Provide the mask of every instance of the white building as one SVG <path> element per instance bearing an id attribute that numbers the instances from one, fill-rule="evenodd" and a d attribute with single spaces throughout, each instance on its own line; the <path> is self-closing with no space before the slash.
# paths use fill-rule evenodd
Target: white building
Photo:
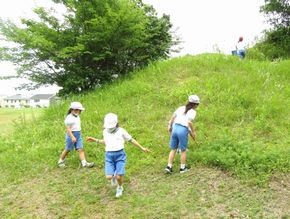
<path id="1" fill-rule="evenodd" d="M 17 94 L 17 95 L 10 96 L 3 99 L 4 101 L 3 106 L 4 104 L 4 107 L 14 108 L 29 107 L 29 98 L 25 97 L 24 98 L 21 94 Z"/>
<path id="2" fill-rule="evenodd" d="M 5 106 L 4 98 L 7 96 L 3 95 L 0 95 L 0 108 L 6 107 Z"/>
<path id="3" fill-rule="evenodd" d="M 35 95 L 29 98 L 30 99 L 29 103 L 30 107 L 36 108 L 37 107 L 49 107 L 50 104 L 57 98 L 55 94 L 39 94 Z"/>

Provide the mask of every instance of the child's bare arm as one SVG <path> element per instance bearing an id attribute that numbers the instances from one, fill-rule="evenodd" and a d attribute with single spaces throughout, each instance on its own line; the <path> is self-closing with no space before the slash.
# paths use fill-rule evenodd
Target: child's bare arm
<path id="1" fill-rule="evenodd" d="M 195 130 L 193 126 L 192 122 L 190 122 L 188 123 L 190 130 L 190 132 L 189 133 L 193 140 L 195 140 L 196 134 Z"/>
<path id="2" fill-rule="evenodd" d="M 170 119 L 168 123 L 168 129 L 169 135 L 172 131 L 172 126 L 176 117 L 176 115 L 173 115 Z"/>
<path id="3" fill-rule="evenodd" d="M 66 130 L 68 134 L 71 138 L 72 142 L 76 143 L 75 142 L 77 141 L 71 130 L 70 126 L 65 126 L 66 128 Z"/>
<path id="4" fill-rule="evenodd" d="M 130 142 L 135 146 L 140 148 L 143 152 L 150 152 L 150 150 L 144 147 L 140 144 L 134 139 L 132 138 Z"/>
<path id="5" fill-rule="evenodd" d="M 86 141 L 89 142 L 96 142 L 98 144 L 105 144 L 104 140 L 103 139 L 99 139 L 92 137 L 86 137 Z"/>

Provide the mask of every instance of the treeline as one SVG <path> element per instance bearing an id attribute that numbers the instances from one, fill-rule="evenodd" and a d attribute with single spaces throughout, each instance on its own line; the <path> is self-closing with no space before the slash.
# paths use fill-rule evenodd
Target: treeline
<path id="1" fill-rule="evenodd" d="M 268 22 L 271 26 L 271 30 L 264 30 L 264 38 L 259 42 L 255 46 L 249 50 L 248 55 L 251 58 L 259 59 L 263 60 L 267 59 L 269 60 L 284 59 L 290 59 L 290 4 L 289 0 L 265 0 L 265 5 L 261 6 L 261 12 L 265 14 Z"/>

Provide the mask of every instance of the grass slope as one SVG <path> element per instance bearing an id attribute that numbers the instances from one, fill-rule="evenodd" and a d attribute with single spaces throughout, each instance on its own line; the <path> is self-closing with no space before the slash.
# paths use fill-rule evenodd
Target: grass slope
<path id="1" fill-rule="evenodd" d="M 290 100 L 290 61 L 273 63 L 265 62 L 241 61 L 235 57 L 212 54 L 206 54 L 197 56 L 187 56 L 153 64 L 146 69 L 85 95 L 73 97 L 62 104 L 46 110 L 45 115 L 34 123 L 22 122 L 11 137 L 2 139 L 0 143 L 0 156 L 1 166 L 0 181 L 3 186 L 1 190 L 0 214 L 1 218 L 37 217 L 42 218 L 107 218 L 111 216 L 119 218 L 202 218 L 259 217 L 272 218 L 289 216 L 290 193 L 289 189 L 290 151 L 290 116 L 289 112 Z M 103 167 L 104 147 L 85 143 L 87 160 L 97 162 L 97 167 L 90 170 L 80 168 L 77 153 L 72 153 L 67 160 L 68 168 L 62 171 L 56 167 L 56 162 L 64 146 L 64 132 L 63 121 L 68 105 L 71 100 L 81 101 L 87 110 L 82 115 L 82 135 L 101 137 L 103 118 L 106 113 L 113 112 L 118 114 L 121 126 L 128 130 L 140 143 L 152 150 L 151 154 L 144 154 L 130 145 L 125 146 L 128 158 L 124 197 L 118 201 L 114 197 L 114 189 L 109 186 L 104 178 Z M 190 142 L 189 147 L 188 162 L 192 167 L 192 171 L 184 176 L 176 173 L 171 176 L 165 176 L 162 171 L 167 162 L 169 137 L 166 128 L 167 122 L 173 111 L 180 105 L 185 103 L 188 95 L 193 93 L 199 94 L 201 101 L 195 124 L 198 136 L 198 142 Z M 175 168 L 177 171 L 179 158 L 177 156 Z"/>
<path id="2" fill-rule="evenodd" d="M 0 108 L 0 131 L 1 131 L 0 135 L 5 135 L 11 133 L 12 130 L 13 132 L 13 127 L 15 123 L 18 123 L 24 121 L 35 121 L 42 113 L 43 109 L 39 108 L 38 109 L 34 108 L 35 109 L 29 108 L 22 109 L 4 108 Z"/>

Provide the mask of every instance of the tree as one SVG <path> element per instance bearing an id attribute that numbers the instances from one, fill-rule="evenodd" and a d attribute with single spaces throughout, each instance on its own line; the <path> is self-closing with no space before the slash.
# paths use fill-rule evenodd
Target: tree
<path id="1" fill-rule="evenodd" d="M 290 25 L 290 5 L 289 0 L 265 0 L 265 5 L 263 6 L 261 6 L 261 10 L 268 18 L 268 22 L 275 27 L 289 27 Z"/>
<path id="2" fill-rule="evenodd" d="M 140 0 L 52 0 L 56 4 L 64 4 L 66 11 L 61 20 L 56 17 L 52 9 L 34 8 L 39 20 L 25 19 L 21 20 L 23 27 L 19 27 L 10 21 L 0 21 L 0 31 L 7 41 L 16 43 L 15 47 L 2 47 L 0 56 L 2 60 L 8 60 L 20 66 L 18 70 L 18 75 L 27 78 L 36 83 L 36 86 L 54 84 L 63 87 L 60 94 L 77 93 L 93 89 L 97 86 L 112 80 L 113 75 L 124 75 L 153 61 L 167 58 L 173 45 L 177 44 L 178 40 L 173 38 L 170 31 L 172 27 L 169 16 L 164 15 L 159 18 L 153 7 L 145 4 Z"/>
<path id="3" fill-rule="evenodd" d="M 267 17 L 268 21 L 273 27 L 271 30 L 265 31 L 265 38 L 262 42 L 257 44 L 256 48 L 262 52 L 265 56 L 271 59 L 284 58 L 290 58 L 290 5 L 289 0 L 265 0 L 265 5 L 261 7 L 261 12 L 265 13 Z"/>

